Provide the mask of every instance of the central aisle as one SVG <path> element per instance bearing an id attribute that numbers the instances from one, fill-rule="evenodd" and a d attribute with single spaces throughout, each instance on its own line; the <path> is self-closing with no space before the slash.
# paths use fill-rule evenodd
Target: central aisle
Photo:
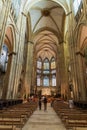
<path id="1" fill-rule="evenodd" d="M 45 111 L 44 112 L 43 107 L 42 105 L 42 110 L 39 110 L 37 107 L 37 109 L 29 119 L 25 125 L 22 129 L 23 130 L 66 130 L 60 119 L 57 115 L 53 109 L 50 105 L 49 102 L 47 106 L 47 111 Z"/>

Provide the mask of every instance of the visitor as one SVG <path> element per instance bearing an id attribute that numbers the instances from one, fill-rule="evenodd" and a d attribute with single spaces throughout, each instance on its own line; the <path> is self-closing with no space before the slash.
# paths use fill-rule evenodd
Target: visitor
<path id="1" fill-rule="evenodd" d="M 69 107 L 71 110 L 74 106 L 73 100 L 71 98 L 69 101 Z"/>
<path id="2" fill-rule="evenodd" d="M 42 100 L 40 96 L 39 98 L 39 110 L 41 110 L 42 102 Z"/>
<path id="3" fill-rule="evenodd" d="M 45 95 L 43 102 L 44 104 L 44 111 L 48 110 L 47 109 L 47 99 Z"/>
<path id="4" fill-rule="evenodd" d="M 54 99 L 52 96 L 51 101 L 51 107 L 53 107 Z"/>

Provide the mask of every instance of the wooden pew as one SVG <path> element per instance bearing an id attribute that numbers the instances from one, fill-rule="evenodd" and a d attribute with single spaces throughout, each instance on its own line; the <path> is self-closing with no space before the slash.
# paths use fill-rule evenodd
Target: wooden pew
<path id="1" fill-rule="evenodd" d="M 5 125 L 0 125 L 0 130 L 16 130 L 16 127 L 12 125 L 8 125 L 4 124 Z M 20 130 L 20 129 L 19 128 L 19 130 Z"/>
<path id="2" fill-rule="evenodd" d="M 79 127 L 86 127 L 87 130 L 87 115 L 83 114 L 74 114 L 76 115 L 71 114 L 67 116 L 66 119 L 65 125 L 67 129 Z"/>
<path id="3" fill-rule="evenodd" d="M 60 102 L 55 102 L 53 105 L 53 107 L 55 111 L 61 119 L 65 125 L 67 129 L 77 130 L 81 130 L 79 129 L 83 130 L 86 130 L 87 128 L 87 110 L 85 109 L 86 110 L 76 107 L 75 107 L 72 109 L 70 109 L 68 104 L 66 104 L 62 101 Z M 82 127 L 83 129 L 81 129 Z"/>
<path id="4" fill-rule="evenodd" d="M 22 129 L 23 126 L 27 120 L 35 110 L 37 107 L 37 103 L 24 103 L 26 104 L 21 104 L 15 105 L 5 109 L 1 110 L 0 111 L 0 129 L 2 130 L 16 130 L 16 128 L 18 128 Z M 15 129 L 14 128 L 15 126 Z"/>

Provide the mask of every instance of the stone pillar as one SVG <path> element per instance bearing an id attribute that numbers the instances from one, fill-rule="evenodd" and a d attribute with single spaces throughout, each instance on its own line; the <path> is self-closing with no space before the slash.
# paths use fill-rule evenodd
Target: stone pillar
<path id="1" fill-rule="evenodd" d="M 61 79 L 60 76 L 61 78 L 60 70 L 60 66 L 59 61 L 57 56 L 56 65 L 56 89 L 57 93 L 61 94 Z"/>
<path id="2" fill-rule="evenodd" d="M 71 78 L 73 86 L 72 90 L 73 88 L 73 94 L 74 100 L 78 100 L 78 90 L 79 92 L 78 82 L 79 82 L 77 74 L 78 64 L 75 53 L 75 45 L 73 42 L 70 46 L 70 52 L 73 52 L 69 54 L 71 55 L 70 63 L 71 69 L 71 70 L 70 74 L 71 72 Z M 71 40 L 72 40 L 72 39 L 71 38 Z"/>
<path id="3" fill-rule="evenodd" d="M 30 94 L 31 93 L 32 79 L 33 63 L 33 43 L 29 41 L 27 44 L 28 48 L 27 55 L 27 64 L 26 69 L 25 82 L 26 90 L 26 94 Z"/>
<path id="4" fill-rule="evenodd" d="M 59 62 L 60 76 L 60 78 L 61 82 L 60 80 L 61 84 L 61 96 L 64 98 L 67 96 L 68 99 L 68 91 L 67 93 L 68 89 L 67 91 L 66 77 L 65 63 L 65 60 L 64 53 L 65 55 L 63 43 L 61 44 L 59 49 L 60 49 Z"/>
<path id="5" fill-rule="evenodd" d="M 33 57 L 33 70 L 32 74 L 33 72 L 32 80 L 32 84 L 34 92 L 35 95 L 36 93 L 36 91 L 37 87 L 36 89 L 37 85 L 37 80 L 36 82 L 37 78 L 36 80 L 37 76 L 36 78 L 37 74 L 36 76 L 37 70 L 37 63 L 36 58 Z"/>
<path id="6" fill-rule="evenodd" d="M 20 80 L 21 75 L 20 77 L 21 74 L 23 62 L 23 54 L 24 50 L 25 38 L 26 22 L 26 17 L 22 15 L 19 20 L 20 22 L 19 26 L 19 30 L 20 34 L 18 35 L 17 33 L 16 45 L 17 43 L 16 48 L 17 55 L 16 60 L 16 65 L 15 76 L 14 83 L 13 94 L 13 98 L 19 98 L 17 97 L 18 95 L 18 87 Z"/>
<path id="7" fill-rule="evenodd" d="M 7 99 L 12 99 L 13 97 L 12 98 L 13 94 L 13 89 L 15 76 L 16 62 L 15 64 L 16 60 L 16 55 L 13 55 L 12 58 L 11 68 L 10 73 L 9 81 L 7 95 Z"/>
<path id="8" fill-rule="evenodd" d="M 78 61 L 77 74 L 79 80 L 78 84 L 79 92 L 79 100 L 86 100 L 86 90 L 84 82 L 84 77 L 82 63 L 82 55 L 81 57 L 80 53 L 78 53 L 77 58 Z"/>
<path id="9" fill-rule="evenodd" d="M 32 88 L 31 88 L 34 94 L 34 90 L 35 86 L 34 88 L 35 82 L 35 73 L 34 66 L 35 66 L 33 62 L 32 74 L 32 79 L 30 80 L 32 80 L 31 84 Z"/>

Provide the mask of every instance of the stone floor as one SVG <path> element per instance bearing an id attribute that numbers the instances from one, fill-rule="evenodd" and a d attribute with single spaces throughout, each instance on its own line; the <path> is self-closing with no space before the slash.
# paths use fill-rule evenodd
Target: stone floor
<path id="1" fill-rule="evenodd" d="M 37 107 L 37 109 L 29 119 L 25 125 L 22 129 L 23 130 L 66 130 L 60 119 L 57 115 L 53 109 L 50 105 L 49 102 L 47 106 L 47 111 L 45 111 L 44 112 L 43 107 L 42 105 L 42 110 L 39 110 Z"/>

